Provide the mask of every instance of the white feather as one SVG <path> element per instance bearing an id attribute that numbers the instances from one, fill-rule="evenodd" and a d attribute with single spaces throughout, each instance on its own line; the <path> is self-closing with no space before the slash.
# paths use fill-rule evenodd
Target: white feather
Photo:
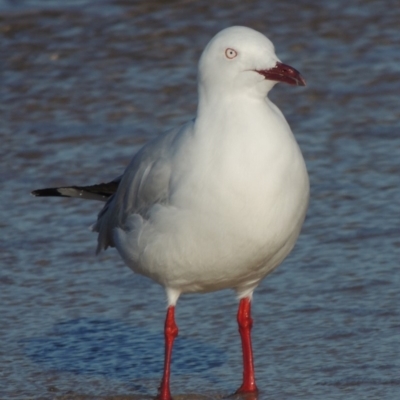
<path id="1" fill-rule="evenodd" d="M 263 35 L 248 28 L 234 27 L 222 31 L 209 44 L 204 51 L 199 64 L 199 105 L 196 119 L 146 145 L 135 157 L 125 172 L 117 192 L 101 214 L 95 228 L 99 233 L 99 250 L 114 244 L 128 266 L 136 272 L 151 278 L 166 288 L 170 304 L 174 305 L 182 292 L 205 292 L 228 288 L 234 288 L 240 297 L 250 296 L 261 280 L 282 262 L 294 246 L 304 220 L 309 198 L 308 176 L 303 158 L 291 130 L 281 112 L 266 96 L 275 83 L 266 79 L 254 70 L 272 68 L 278 60 L 271 42 Z M 238 53 L 237 59 L 229 60 L 224 56 L 224 48 L 234 48 Z"/>

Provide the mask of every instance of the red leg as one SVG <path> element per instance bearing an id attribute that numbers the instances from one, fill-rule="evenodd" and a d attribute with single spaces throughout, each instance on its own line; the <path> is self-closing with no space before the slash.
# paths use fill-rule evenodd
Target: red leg
<path id="1" fill-rule="evenodd" d="M 258 391 L 255 381 L 253 357 L 251 338 L 251 330 L 253 323 L 251 316 L 251 303 L 250 298 L 244 298 L 240 300 L 237 318 L 242 345 L 243 357 L 243 383 L 237 391 L 237 393 L 254 393 Z"/>
<path id="2" fill-rule="evenodd" d="M 172 350 L 174 340 L 178 334 L 178 328 L 175 322 L 174 314 L 175 308 L 174 306 L 170 306 L 167 311 L 167 314 L 165 322 L 165 328 L 164 332 L 165 336 L 165 349 L 164 372 L 163 377 L 159 388 L 159 392 L 157 398 L 159 400 L 172 400 L 170 389 L 170 369 Z"/>

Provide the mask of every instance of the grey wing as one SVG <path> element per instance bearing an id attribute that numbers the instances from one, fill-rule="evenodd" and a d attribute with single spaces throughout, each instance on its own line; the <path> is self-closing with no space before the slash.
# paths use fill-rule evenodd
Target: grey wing
<path id="1" fill-rule="evenodd" d="M 139 214 L 146 219 L 148 210 L 155 204 L 164 204 L 168 202 L 173 153 L 175 149 L 174 145 L 187 131 L 188 123 L 184 127 L 167 132 L 163 135 L 145 145 L 134 157 L 122 176 L 116 193 L 110 197 L 98 216 L 97 222 L 93 225 L 93 230 L 99 233 L 98 240 L 97 253 L 110 246 L 114 248 L 113 235 L 113 229 L 116 227 L 123 227 L 128 217 L 133 214 Z"/>

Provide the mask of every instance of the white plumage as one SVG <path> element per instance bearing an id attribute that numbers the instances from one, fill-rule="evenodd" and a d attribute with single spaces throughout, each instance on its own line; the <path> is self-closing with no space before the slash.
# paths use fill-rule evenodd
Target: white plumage
<path id="1" fill-rule="evenodd" d="M 174 316 L 175 305 L 182 292 L 205 292 L 228 288 L 235 289 L 240 299 L 237 317 L 243 352 L 243 382 L 237 393 L 257 393 L 251 342 L 251 305 L 252 293 L 261 280 L 282 262 L 294 246 L 305 217 L 309 195 L 309 181 L 303 157 L 288 124 L 279 109 L 267 98 L 267 94 L 276 83 L 281 81 L 294 85 L 305 85 L 305 81 L 297 70 L 280 62 L 270 41 L 260 33 L 246 27 L 232 27 L 222 31 L 213 38 L 204 51 L 199 62 L 199 104 L 196 118 L 179 128 L 170 131 L 144 146 L 136 155 L 122 176 L 107 184 L 40 189 L 32 193 L 38 196 L 63 196 L 102 200 L 108 199 L 93 229 L 99 233 L 97 252 L 114 245 L 127 265 L 134 271 L 149 277 L 165 287 L 169 303 L 165 325 L 165 352 L 164 371 L 158 395 L 158 400 L 171 400 L 170 385 L 170 368 L 173 343 L 178 331 Z"/>
<path id="2" fill-rule="evenodd" d="M 240 298 L 248 297 L 263 278 L 281 263 L 294 246 L 306 214 L 309 194 L 308 176 L 302 155 L 294 137 L 282 113 L 266 96 L 276 82 L 265 78 L 259 71 L 271 70 L 280 62 L 270 41 L 260 33 L 246 27 L 232 27 L 222 31 L 212 39 L 202 54 L 199 65 L 199 103 L 197 117 L 180 128 L 168 132 L 142 148 L 125 171 L 116 193 L 105 206 L 95 226 L 100 235 L 98 251 L 114 245 L 127 265 L 134 271 L 149 277 L 166 288 L 170 305 L 174 305 L 180 294 L 186 292 L 206 292 L 228 288 L 234 288 Z M 237 52 L 233 59 L 226 57 L 227 48 Z"/>

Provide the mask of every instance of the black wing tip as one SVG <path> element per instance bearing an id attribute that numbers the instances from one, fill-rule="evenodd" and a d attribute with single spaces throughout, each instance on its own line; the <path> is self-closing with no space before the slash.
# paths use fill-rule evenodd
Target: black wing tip
<path id="1" fill-rule="evenodd" d="M 32 195 L 36 197 L 55 196 L 57 196 L 62 197 L 63 195 L 59 192 L 58 188 L 47 188 L 43 189 L 40 189 L 32 191 L 31 194 Z"/>
<path id="2" fill-rule="evenodd" d="M 39 189 L 35 190 L 31 192 L 32 195 L 38 197 L 65 197 L 80 198 L 104 201 L 114 194 L 117 190 L 119 184 L 119 180 L 106 183 L 102 183 L 94 185 L 84 186 L 72 186 L 58 187 Z"/>

